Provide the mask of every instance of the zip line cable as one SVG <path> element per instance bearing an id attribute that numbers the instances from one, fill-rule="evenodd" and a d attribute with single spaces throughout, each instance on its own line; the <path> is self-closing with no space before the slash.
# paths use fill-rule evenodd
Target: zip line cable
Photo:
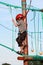
<path id="1" fill-rule="evenodd" d="M 35 11 L 43 12 L 43 9 L 39 9 L 29 8 L 23 8 L 19 6 L 14 6 L 14 5 L 3 2 L 0 1 L 0 4 L 2 4 L 6 6 L 16 8 L 25 9 L 28 10 L 26 9 L 30 10 Z"/>

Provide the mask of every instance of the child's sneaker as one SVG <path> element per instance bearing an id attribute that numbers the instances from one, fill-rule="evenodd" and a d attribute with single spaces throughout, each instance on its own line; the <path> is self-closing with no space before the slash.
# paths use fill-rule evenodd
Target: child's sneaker
<path id="1" fill-rule="evenodd" d="M 17 51 L 17 53 L 21 55 L 25 53 L 21 51 Z"/>

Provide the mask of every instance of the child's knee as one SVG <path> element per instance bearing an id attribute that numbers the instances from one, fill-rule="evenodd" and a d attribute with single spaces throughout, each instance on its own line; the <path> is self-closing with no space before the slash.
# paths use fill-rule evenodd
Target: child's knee
<path id="1" fill-rule="evenodd" d="M 18 46 L 22 46 L 22 39 L 21 41 L 18 37 L 16 40 L 18 44 Z"/>

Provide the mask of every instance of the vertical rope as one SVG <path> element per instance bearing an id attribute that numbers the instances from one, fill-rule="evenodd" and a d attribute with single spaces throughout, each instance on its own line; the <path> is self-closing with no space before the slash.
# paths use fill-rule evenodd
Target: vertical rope
<path id="1" fill-rule="evenodd" d="M 41 36 L 41 31 L 40 33 L 40 55 L 43 55 L 42 48 Z"/>
<path id="2" fill-rule="evenodd" d="M 12 31 L 13 29 L 12 34 L 12 48 L 14 51 L 14 24 L 12 24 Z M 12 14 L 12 8 L 10 6 L 10 11 L 11 19 L 13 17 Z"/>
<path id="3" fill-rule="evenodd" d="M 11 19 L 13 17 L 12 12 L 12 8 L 10 6 L 10 11 Z"/>
<path id="4" fill-rule="evenodd" d="M 29 10 L 30 9 L 32 1 L 33 0 L 30 0 L 30 2 L 28 6 Z"/>
<path id="5" fill-rule="evenodd" d="M 40 52 L 42 52 L 41 43 L 41 31 L 40 34 Z"/>
<path id="6" fill-rule="evenodd" d="M 36 33 L 34 33 L 34 38 L 35 38 L 34 42 L 35 40 L 35 44 L 36 56 L 37 54 L 36 42 Z M 34 32 L 36 32 L 36 28 L 35 21 L 35 10 L 34 12 Z"/>
<path id="7" fill-rule="evenodd" d="M 13 29 L 12 34 L 12 49 L 14 49 L 14 31 L 13 33 L 14 29 L 14 25 L 12 23 L 12 31 Z"/>
<path id="8" fill-rule="evenodd" d="M 38 46 L 39 44 L 39 11 L 38 14 L 38 38 L 37 36 L 38 40 Z M 39 49 L 39 46 L 38 47 Z M 38 50 L 38 49 L 37 48 L 37 50 Z"/>
<path id="9" fill-rule="evenodd" d="M 30 8 L 31 6 L 32 0 L 30 0 Z"/>
<path id="10" fill-rule="evenodd" d="M 31 31 L 31 51 L 34 52 L 33 41 L 33 33 Z"/>
<path id="11" fill-rule="evenodd" d="M 42 29 L 43 27 L 43 13 L 41 11 L 42 21 Z"/>
<path id="12" fill-rule="evenodd" d="M 32 0 L 30 0 L 30 2 L 29 9 L 31 6 Z"/>

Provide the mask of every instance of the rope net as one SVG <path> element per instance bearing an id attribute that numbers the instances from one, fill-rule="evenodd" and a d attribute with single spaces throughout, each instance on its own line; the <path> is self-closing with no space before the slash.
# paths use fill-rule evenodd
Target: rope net
<path id="1" fill-rule="evenodd" d="M 0 4 L 6 5 L 7 7 L 3 6 L 3 8 L 1 6 L 0 9 L 1 7 L 0 14 L 1 14 L 0 17 L 0 35 L 1 33 L 0 40 L 0 46 L 2 46 L 10 50 L 15 52 L 16 54 L 19 49 L 17 44 L 16 39 L 18 35 L 18 28 L 16 28 L 12 22 L 11 18 L 14 17 L 15 18 L 18 13 L 22 13 L 22 7 L 16 6 L 2 2 L 0 2 Z M 30 16 L 27 16 L 28 30 L 27 28 L 28 37 L 28 41 L 29 45 L 28 43 L 29 49 L 29 54 L 27 55 L 22 54 L 22 56 L 33 56 L 35 58 L 36 55 L 38 60 L 38 58 L 40 59 L 41 57 L 42 60 L 43 56 L 42 58 L 43 54 L 43 31 L 42 26 L 43 22 L 42 24 L 43 17 L 43 13 L 42 16 L 42 20 L 41 18 L 41 14 L 40 16 L 41 12 L 39 12 L 43 9 L 38 9 L 30 7 L 30 9 L 28 8 L 25 9 L 33 10 L 29 12 L 31 13 L 27 14 Z M 4 8 L 5 7 L 5 10 Z M 12 9 L 12 7 L 13 7 L 13 8 Z M 4 12 L 5 12 L 5 13 L 4 14 Z M 3 18 L 3 19 L 2 20 L 2 18 Z M 40 23 L 40 21 L 41 21 L 41 22 Z M 39 57 L 40 57 L 40 58 L 39 58 Z"/>

